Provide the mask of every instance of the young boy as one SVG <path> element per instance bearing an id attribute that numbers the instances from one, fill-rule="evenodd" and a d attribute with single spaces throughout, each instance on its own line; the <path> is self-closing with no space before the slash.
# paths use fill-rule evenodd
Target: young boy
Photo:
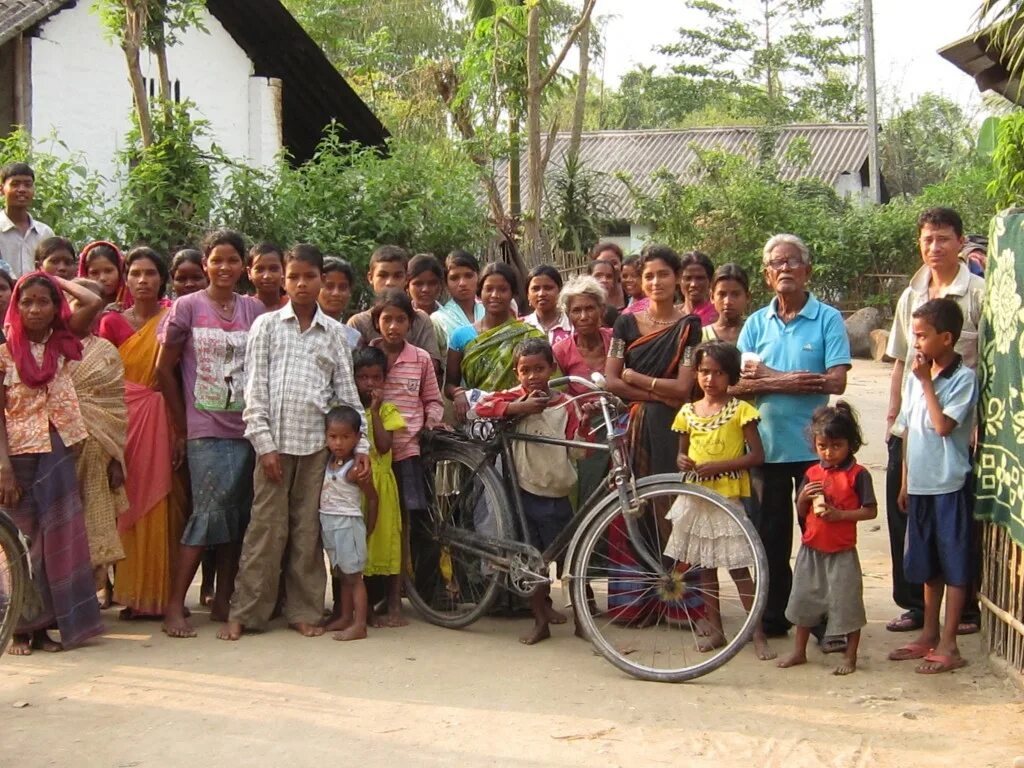
<path id="1" fill-rule="evenodd" d="M 54 231 L 47 225 L 32 218 L 28 211 L 34 199 L 35 186 L 34 171 L 27 163 L 14 162 L 0 168 L 0 187 L 4 200 L 4 208 L 0 213 L 0 267 L 16 277 L 33 271 L 35 249 L 40 241 L 54 236 Z"/>
<path id="2" fill-rule="evenodd" d="M 972 579 L 971 546 L 972 523 L 964 486 L 970 467 L 969 454 L 977 395 L 976 375 L 954 350 L 964 323 L 963 313 L 955 300 L 944 298 L 928 301 L 912 313 L 913 344 L 916 352 L 897 423 L 905 429 L 903 478 L 898 507 L 909 515 L 903 566 L 908 582 L 924 584 L 924 624 L 919 638 L 889 653 L 890 660 L 924 659 L 915 671 L 924 674 L 935 674 L 954 670 L 966 665 L 957 645 L 957 630 Z M 945 624 L 940 628 L 939 613 L 945 590 Z"/>
<path id="3" fill-rule="evenodd" d="M 476 408 L 477 417 L 495 419 L 523 416 L 516 428 L 521 433 L 577 440 L 583 425 L 583 419 L 579 410 L 564 394 L 551 392 L 547 383 L 556 369 L 551 346 L 544 338 L 531 338 L 520 343 L 514 353 L 514 364 L 520 387 L 485 395 Z M 577 482 L 577 473 L 566 447 L 514 440 L 513 455 L 527 527 L 527 541 L 543 553 L 573 517 L 568 496 Z M 550 603 L 550 586 L 542 585 L 530 596 L 530 605 L 535 623 L 533 630 L 519 639 L 523 644 L 531 645 L 550 637 L 549 623 L 563 624 L 566 617 L 553 609 Z"/>
<path id="4" fill-rule="evenodd" d="M 349 406 L 337 406 L 326 415 L 326 439 L 329 455 L 320 496 L 319 514 L 323 545 L 328 554 L 332 573 L 341 579 L 340 606 L 337 617 L 323 628 L 329 631 L 337 631 L 333 638 L 342 641 L 364 639 L 366 635 L 368 604 L 363 575 L 367 560 L 367 538 L 373 531 L 378 517 L 378 497 L 371 477 L 357 475 L 354 451 L 362 436 L 363 416 Z M 364 519 L 362 507 L 364 500 L 366 510 Z"/>
<path id="5" fill-rule="evenodd" d="M 390 289 L 405 290 L 408 280 L 408 256 L 405 250 L 398 246 L 386 245 L 377 248 L 371 255 L 367 278 L 377 298 Z M 442 360 L 434 327 L 428 314 L 420 310 L 416 310 L 416 316 L 406 337 L 410 344 L 426 351 L 434 362 L 435 371 L 440 371 Z M 374 323 L 371 309 L 359 313 L 351 317 L 348 322 L 349 326 L 359 331 L 365 345 L 382 336 Z"/>
<path id="6" fill-rule="evenodd" d="M 347 405 L 362 413 L 351 369 L 351 358 L 340 325 L 322 312 L 317 305 L 324 258 L 315 246 L 304 244 L 293 247 L 285 256 L 285 289 L 290 300 L 282 309 L 259 316 L 248 333 L 245 367 L 247 379 L 244 396 L 245 437 L 252 443 L 258 458 L 254 476 L 254 497 L 250 522 L 244 537 L 241 558 L 228 620 L 217 637 L 237 641 L 245 628 L 262 629 L 269 620 L 275 606 L 283 559 L 286 554 L 284 614 L 290 627 L 307 637 L 323 634 L 321 621 L 326 581 L 320 538 L 317 489 L 322 485 L 328 454 L 325 444 L 324 417 L 333 405 Z M 356 447 L 356 481 L 369 476 L 368 442 L 362 437 Z"/>

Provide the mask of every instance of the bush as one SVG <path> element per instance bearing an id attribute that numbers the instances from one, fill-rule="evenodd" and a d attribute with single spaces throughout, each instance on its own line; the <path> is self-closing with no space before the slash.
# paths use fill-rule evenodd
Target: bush
<path id="1" fill-rule="evenodd" d="M 65 145 L 52 136 L 34 142 L 26 131 L 20 128 L 5 137 L 0 137 L 0 165 L 12 162 L 28 162 L 34 169 L 36 180 L 36 194 L 31 213 L 34 217 L 52 227 L 56 233 L 71 239 L 79 248 L 90 240 L 111 237 L 116 233 L 107 215 L 110 202 L 104 197 L 104 180 L 97 174 L 89 171 L 84 156 L 71 154 Z"/>
<path id="2" fill-rule="evenodd" d="M 887 281 L 864 276 L 886 274 L 909 275 L 921 265 L 916 243 L 916 219 L 921 210 L 932 205 L 949 205 L 960 211 L 970 232 L 985 232 L 994 207 L 985 192 L 988 171 L 981 165 L 969 165 L 957 170 L 945 182 L 925 189 L 920 197 L 879 206 L 866 205 L 840 198 L 831 187 L 815 180 L 783 181 L 745 158 L 714 151 L 700 153 L 701 182 L 685 186 L 667 172 L 659 175 L 654 193 L 643 194 L 629 178 L 624 178 L 644 219 L 654 222 L 654 238 L 681 250 L 699 249 L 709 253 L 715 263 L 737 262 L 750 272 L 756 304 L 764 304 L 771 296 L 760 278 L 762 245 L 774 234 L 788 232 L 799 235 L 810 248 L 813 261 L 812 290 L 827 302 L 892 305 L 899 296 L 886 289 Z"/>

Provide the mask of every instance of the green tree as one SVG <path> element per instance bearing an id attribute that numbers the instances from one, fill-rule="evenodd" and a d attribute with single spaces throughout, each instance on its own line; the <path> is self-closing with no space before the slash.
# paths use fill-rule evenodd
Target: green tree
<path id="1" fill-rule="evenodd" d="M 859 70 L 861 59 L 854 46 L 859 37 L 860 18 L 856 12 L 832 18 L 824 14 L 824 0 L 757 0 L 758 13 L 747 16 L 731 5 L 722 5 L 710 0 L 687 0 L 688 7 L 703 14 L 705 22 L 699 26 L 679 29 L 679 40 L 658 50 L 678 60 L 671 69 L 678 75 L 693 81 L 706 103 L 727 102 L 738 115 L 772 123 L 806 119 L 857 120 L 864 112 L 859 96 Z"/>
<path id="2" fill-rule="evenodd" d="M 925 187 L 943 181 L 952 170 L 972 161 L 975 132 L 970 121 L 959 106 L 945 97 L 934 94 L 925 94 L 909 107 L 899 112 L 885 123 L 881 135 L 881 169 L 889 190 L 892 195 L 912 196 L 920 194 Z"/>

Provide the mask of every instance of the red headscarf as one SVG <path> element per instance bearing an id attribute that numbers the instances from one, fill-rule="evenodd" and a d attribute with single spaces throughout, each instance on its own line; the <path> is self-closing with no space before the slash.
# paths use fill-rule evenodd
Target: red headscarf
<path id="1" fill-rule="evenodd" d="M 37 271 L 22 276 L 16 283 L 5 318 L 6 344 L 23 383 L 30 388 L 37 389 L 48 385 L 56 374 L 60 357 L 79 361 L 82 357 L 82 343 L 69 329 L 68 324 L 72 312 L 63 292 L 51 275 L 41 271 Z M 45 350 L 42 364 L 38 364 L 32 353 L 31 343 L 26 334 L 18 306 L 23 287 L 27 279 L 43 277 L 51 284 L 58 299 L 57 311 L 51 326 L 51 333 L 45 342 Z"/>
<path id="2" fill-rule="evenodd" d="M 93 241 L 84 247 L 79 256 L 78 277 L 88 277 L 88 254 L 98 246 L 106 246 L 113 250 L 116 261 L 115 265 L 118 272 L 118 281 L 115 293 L 115 301 L 125 310 L 133 305 L 133 299 L 125 281 L 124 260 L 123 254 L 116 245 L 108 241 Z"/>

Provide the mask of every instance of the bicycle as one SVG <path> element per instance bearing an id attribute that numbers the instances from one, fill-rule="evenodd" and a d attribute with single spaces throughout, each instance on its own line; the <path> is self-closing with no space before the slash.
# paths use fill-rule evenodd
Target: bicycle
<path id="1" fill-rule="evenodd" d="M 588 390 L 574 399 L 597 399 L 605 442 L 590 442 L 515 433 L 509 424 L 477 421 L 470 434 L 437 430 L 424 433 L 422 454 L 430 508 L 420 523 L 424 546 L 413 547 L 411 574 L 406 574 L 406 595 L 426 621 L 448 628 L 465 628 L 489 611 L 503 588 L 525 597 L 542 584 L 551 584 L 549 565 L 564 556 L 563 576 L 581 630 L 601 655 L 619 669 L 640 679 L 679 683 L 709 673 L 731 659 L 749 640 L 767 601 L 767 560 L 757 532 L 744 513 L 723 497 L 672 472 L 634 478 L 621 420 L 625 407 L 617 397 L 603 389 L 604 378 L 595 373 L 595 383 L 575 376 L 551 380 L 551 388 L 573 383 Z M 753 573 L 752 594 L 729 590 L 723 581 L 717 591 L 726 643 L 705 653 L 699 650 L 702 627 L 697 617 L 665 609 L 685 594 L 701 592 L 706 599 L 717 595 L 700 587 L 700 563 L 683 563 L 663 554 L 671 526 L 664 513 L 682 496 L 725 516 L 741 530 Z M 608 452 L 611 466 L 606 479 L 578 508 L 573 518 L 543 553 L 524 541 L 525 520 L 510 446 L 517 440 Z M 628 554 L 638 565 L 626 574 L 611 554 Z M 609 542 L 613 526 L 626 531 L 625 544 Z M 629 618 L 626 608 L 640 608 L 638 618 Z"/>
<path id="2" fill-rule="evenodd" d="M 25 598 L 27 586 L 31 577 L 29 570 L 28 548 L 22 535 L 14 523 L 4 512 L 0 509 L 0 656 L 5 652 L 20 619 Z"/>

